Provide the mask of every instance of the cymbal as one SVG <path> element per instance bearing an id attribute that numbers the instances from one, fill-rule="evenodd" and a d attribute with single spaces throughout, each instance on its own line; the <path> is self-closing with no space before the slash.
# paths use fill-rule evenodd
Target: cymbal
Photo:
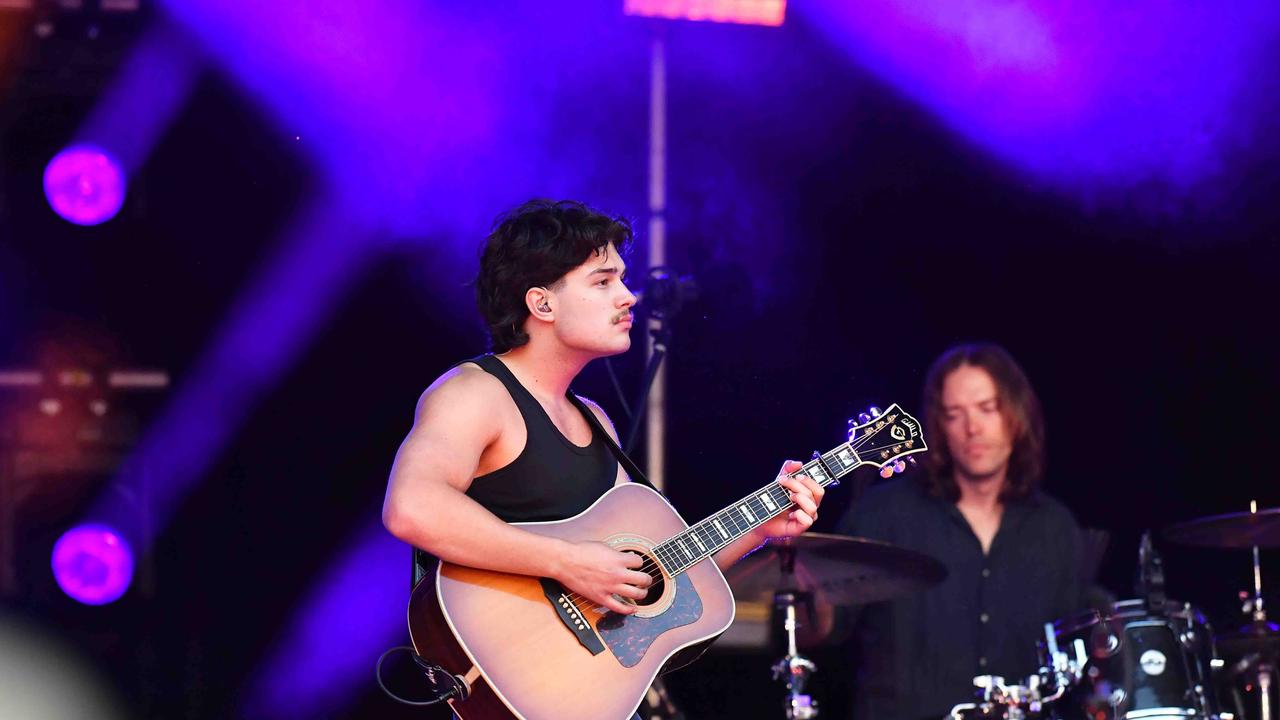
<path id="1" fill-rule="evenodd" d="M 1253 513 L 1241 512 L 1198 518 L 1171 526 L 1164 530 L 1163 535 L 1167 540 L 1187 545 L 1233 549 L 1246 549 L 1255 546 L 1271 548 L 1280 546 L 1280 508 L 1270 508 Z"/>
<path id="2" fill-rule="evenodd" d="M 880 541 L 831 534 L 808 533 L 786 540 L 771 542 L 734 565 L 726 574 L 735 596 L 741 600 L 759 599 L 781 590 L 793 590 L 812 593 L 816 603 L 824 605 L 844 605 L 877 602 L 923 590 L 942 581 L 948 573 L 942 563 L 930 556 Z M 783 573 L 783 564 L 790 554 L 793 559 L 792 574 Z"/>
<path id="3" fill-rule="evenodd" d="M 1221 655 L 1231 663 L 1252 656 L 1273 663 L 1280 655 L 1280 625 L 1259 619 L 1235 630 L 1215 636 L 1215 644 Z"/>

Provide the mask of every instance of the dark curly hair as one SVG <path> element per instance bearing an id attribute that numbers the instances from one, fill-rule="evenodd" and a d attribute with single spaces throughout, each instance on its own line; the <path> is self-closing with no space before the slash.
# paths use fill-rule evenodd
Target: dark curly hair
<path id="1" fill-rule="evenodd" d="M 944 352 L 929 369 L 923 390 L 926 436 L 940 440 L 926 455 L 927 485 L 931 495 L 953 502 L 959 499 L 959 489 L 954 477 L 954 465 L 946 442 L 943 421 L 942 389 L 947 376 L 961 366 L 978 367 L 988 372 L 996 386 L 1000 412 L 1012 438 L 1012 450 L 1005 484 L 1000 497 L 1001 501 L 1024 499 L 1039 485 L 1043 473 L 1044 455 L 1044 426 L 1040 403 L 1023 370 L 1006 350 L 992 343 L 960 344 Z"/>
<path id="2" fill-rule="evenodd" d="M 569 272 L 612 243 L 622 256 L 630 251 L 633 235 L 630 223 L 624 218 L 606 215 L 576 201 L 535 199 L 499 216 L 481 248 L 480 268 L 474 282 L 478 307 L 487 325 L 492 352 L 499 353 L 527 344 L 529 337 L 523 326 L 530 313 L 525 303 L 526 292 L 533 287 L 554 287 Z"/>

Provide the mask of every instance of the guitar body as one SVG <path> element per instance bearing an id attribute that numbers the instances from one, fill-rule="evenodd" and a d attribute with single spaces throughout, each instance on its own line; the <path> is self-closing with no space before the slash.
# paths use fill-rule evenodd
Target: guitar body
<path id="1" fill-rule="evenodd" d="M 455 713 L 465 720 L 515 717 L 530 720 L 627 720 L 638 707 L 646 691 L 660 672 L 689 663 L 734 621 L 734 601 L 730 590 L 718 567 L 710 560 L 697 563 L 675 576 L 666 575 L 634 615 L 622 616 L 580 601 L 577 605 L 599 652 L 594 654 L 570 627 L 538 578 L 476 569 L 443 562 L 414 589 L 409 607 L 409 628 L 416 652 L 428 661 L 470 680 L 471 693 L 465 701 L 450 700 Z M 564 521 L 517 524 L 524 530 L 572 541 L 596 540 L 640 554 L 689 527 L 660 494 L 642 485 L 628 483 L 614 487 L 583 513 Z"/>

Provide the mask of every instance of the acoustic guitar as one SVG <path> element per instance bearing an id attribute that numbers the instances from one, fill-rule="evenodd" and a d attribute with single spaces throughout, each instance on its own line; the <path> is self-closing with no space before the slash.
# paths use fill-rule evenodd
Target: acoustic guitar
<path id="1" fill-rule="evenodd" d="M 527 720 L 627 720 L 659 673 L 690 663 L 734 621 L 734 600 L 728 584 L 710 556 L 775 516 L 793 509 L 788 491 L 774 481 L 696 524 L 688 526 L 660 493 L 636 482 L 615 486 L 579 515 L 561 521 L 517 524 L 522 529 L 575 542 L 595 540 L 640 556 L 655 581 L 633 615 L 619 615 L 566 590 L 556 581 L 440 562 L 414 589 L 407 612 L 414 650 L 426 660 L 463 679 L 467 692 L 448 701 L 462 720 L 521 718 Z M 876 465 L 886 472 L 904 457 L 927 449 L 919 422 L 894 404 L 873 420 L 851 428 L 849 442 L 817 455 L 799 470 L 823 486 L 832 485 L 861 465 Z"/>

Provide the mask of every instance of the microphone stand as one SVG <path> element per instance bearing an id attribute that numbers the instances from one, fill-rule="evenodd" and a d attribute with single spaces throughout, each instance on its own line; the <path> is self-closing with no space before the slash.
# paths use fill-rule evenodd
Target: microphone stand
<path id="1" fill-rule="evenodd" d="M 629 456 L 634 447 L 639 429 L 641 428 L 647 407 L 647 399 L 661 364 L 667 352 L 667 348 L 670 343 L 672 334 L 668 317 L 654 313 L 659 320 L 658 326 L 650 330 L 654 341 L 653 350 L 650 357 L 641 386 L 634 403 L 630 406 L 636 409 L 622 448 Z"/>

